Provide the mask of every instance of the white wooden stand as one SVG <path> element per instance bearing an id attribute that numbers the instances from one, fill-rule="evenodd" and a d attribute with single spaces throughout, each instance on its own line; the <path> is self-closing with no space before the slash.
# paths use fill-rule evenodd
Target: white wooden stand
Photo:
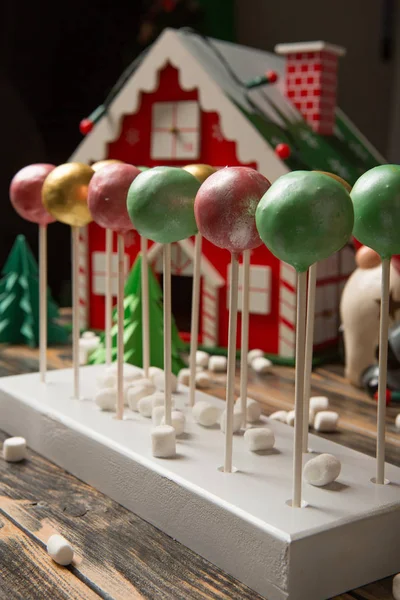
<path id="1" fill-rule="evenodd" d="M 126 420 L 117 421 L 111 413 L 101 412 L 93 402 L 96 377 L 105 367 L 96 365 L 81 368 L 81 400 L 71 399 L 72 369 L 49 371 L 46 387 L 40 383 L 39 373 L 0 378 L 0 428 L 12 435 L 23 435 L 31 448 L 109 496 L 271 600 L 322 600 L 399 571 L 400 541 L 400 469 L 387 464 L 385 473 L 390 485 L 378 485 L 371 482 L 375 474 L 375 460 L 325 439 L 311 436 L 314 451 L 332 453 L 342 461 L 342 472 L 337 482 L 326 489 L 303 485 L 304 508 L 292 508 L 287 503 L 292 493 L 293 428 L 276 421 L 268 423 L 276 435 L 276 447 L 271 453 L 257 454 L 248 452 L 241 434 L 234 435 L 233 460 L 237 473 L 224 473 L 217 469 L 223 464 L 224 436 L 218 428 L 205 429 L 193 422 L 188 405 L 188 388 L 183 387 L 174 395 L 175 405 L 185 411 L 187 419 L 186 433 L 177 443 L 177 457 L 173 459 L 154 459 L 151 453 L 151 420 L 126 410 Z M 197 400 L 206 398 L 223 409 L 226 403 L 197 391 Z"/>

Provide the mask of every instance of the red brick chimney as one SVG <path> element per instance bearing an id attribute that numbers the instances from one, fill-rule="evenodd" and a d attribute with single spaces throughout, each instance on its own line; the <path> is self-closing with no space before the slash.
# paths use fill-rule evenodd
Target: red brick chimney
<path id="1" fill-rule="evenodd" d="M 286 74 L 285 91 L 286 95 L 296 107 L 314 131 L 322 135 L 332 135 L 334 126 L 336 102 L 338 57 L 345 54 L 344 48 L 320 41 L 299 43 L 279 44 L 274 48 L 276 53 L 286 55 Z"/>

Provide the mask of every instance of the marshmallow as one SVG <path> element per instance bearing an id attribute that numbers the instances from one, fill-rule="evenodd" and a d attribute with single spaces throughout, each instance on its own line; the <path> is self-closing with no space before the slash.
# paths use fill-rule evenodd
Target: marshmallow
<path id="1" fill-rule="evenodd" d="M 287 418 L 288 412 L 284 410 L 278 410 L 271 414 L 268 418 L 271 420 L 276 420 L 286 424 L 287 422 Z"/>
<path id="2" fill-rule="evenodd" d="M 195 377 L 196 387 L 201 388 L 209 388 L 211 385 L 212 381 L 208 374 L 204 372 L 198 372 Z"/>
<path id="3" fill-rule="evenodd" d="M 176 437 L 178 437 L 184 433 L 185 421 L 185 417 L 183 413 L 179 411 L 175 410 L 171 412 L 171 424 L 172 426 L 175 430 Z M 165 416 L 164 414 L 161 421 L 161 425 L 165 425 Z"/>
<path id="4" fill-rule="evenodd" d="M 252 349 L 254 350 L 250 350 L 247 355 L 247 362 L 250 367 L 252 363 L 252 362 L 255 358 L 264 357 L 264 352 L 260 349 Z"/>
<path id="5" fill-rule="evenodd" d="M 96 381 L 97 386 L 99 389 L 116 387 L 117 383 L 117 378 L 115 374 L 107 373 L 108 372 L 103 372 L 97 376 Z"/>
<path id="6" fill-rule="evenodd" d="M 394 600 L 400 600 L 400 572 L 399 574 L 395 575 L 393 579 L 392 588 L 392 593 Z"/>
<path id="7" fill-rule="evenodd" d="M 275 441 L 275 437 L 273 431 L 268 428 L 264 427 L 259 427 L 255 428 L 251 428 L 246 430 L 244 434 L 244 440 L 248 447 L 250 451 L 255 452 L 263 450 L 268 450 L 274 447 Z"/>
<path id="8" fill-rule="evenodd" d="M 154 385 L 131 385 L 126 392 L 126 396 L 128 404 L 131 410 L 138 412 L 138 403 L 140 399 L 150 395 L 154 393 L 155 389 Z"/>
<path id="9" fill-rule="evenodd" d="M 327 410 L 329 405 L 329 401 L 327 397 L 323 396 L 315 396 L 310 398 L 309 411 L 309 424 L 311 425 L 314 423 L 315 415 L 319 412 Z"/>
<path id="10" fill-rule="evenodd" d="M 123 363 L 123 375 L 125 379 L 125 377 L 132 378 L 135 376 L 138 378 L 143 376 L 143 370 L 137 366 L 127 363 Z M 106 368 L 106 373 L 111 374 L 117 376 L 118 366 L 117 362 L 113 362 L 110 366 Z"/>
<path id="11" fill-rule="evenodd" d="M 129 406 L 128 395 L 129 390 L 133 388 L 141 386 L 145 386 L 148 391 L 146 395 L 150 395 L 156 391 L 156 389 L 152 382 L 148 379 L 144 378 L 140 378 L 126 383 L 124 385 L 124 402 L 125 406 Z"/>
<path id="12" fill-rule="evenodd" d="M 156 393 L 142 397 L 138 400 L 137 405 L 137 409 L 139 413 L 143 416 L 148 418 L 152 417 L 152 412 L 154 407 L 164 406 L 165 398 L 164 394 L 157 391 Z"/>
<path id="13" fill-rule="evenodd" d="M 153 384 L 155 385 L 157 389 L 161 391 L 165 391 L 165 372 L 161 370 L 160 371 L 162 372 L 158 372 L 153 375 L 152 380 Z M 176 376 L 172 373 L 171 374 L 171 392 L 176 392 L 177 390 L 178 381 Z"/>
<path id="14" fill-rule="evenodd" d="M 73 549 L 69 542 L 65 538 L 58 534 L 54 534 L 48 539 L 47 546 L 47 551 L 53 561 L 60 565 L 65 566 L 71 564 L 73 557 Z"/>
<path id="15" fill-rule="evenodd" d="M 247 417 L 247 421 L 251 423 L 256 422 L 259 420 L 262 411 L 261 406 L 257 401 L 251 398 L 247 398 L 247 411 L 246 409 Z M 239 397 L 235 405 L 235 410 L 240 412 L 241 408 L 241 398 Z"/>
<path id="16" fill-rule="evenodd" d="M 292 410 L 287 412 L 286 421 L 287 424 L 291 426 L 294 426 L 295 418 L 295 410 Z"/>
<path id="17" fill-rule="evenodd" d="M 198 350 L 196 353 L 196 365 L 206 368 L 208 367 L 209 359 L 210 358 L 208 353 L 207 352 Z"/>
<path id="18" fill-rule="evenodd" d="M 220 411 L 217 407 L 210 403 L 206 401 L 199 401 L 194 404 L 192 409 L 192 413 L 194 418 L 197 423 L 205 427 L 210 427 L 216 424 L 220 415 Z"/>
<path id="19" fill-rule="evenodd" d="M 332 432 L 336 431 L 339 417 L 338 413 L 333 411 L 321 411 L 316 414 L 314 421 L 314 429 L 321 432 Z"/>
<path id="20" fill-rule="evenodd" d="M 174 427 L 167 425 L 160 425 L 152 429 L 151 435 L 152 441 L 152 453 L 154 457 L 163 458 L 174 457 L 176 453 L 176 442 L 175 438 L 176 436 Z"/>
<path id="21" fill-rule="evenodd" d="M 162 421 L 165 413 L 165 409 L 164 405 L 162 406 L 157 406 L 153 407 L 152 412 L 152 422 L 155 427 L 162 424 L 161 423 Z"/>
<path id="22" fill-rule="evenodd" d="M 227 357 L 223 356 L 211 356 L 209 360 L 208 367 L 209 370 L 215 372 L 227 372 Z"/>
<path id="23" fill-rule="evenodd" d="M 400 430 L 400 412 L 396 417 L 395 423 L 395 427 Z"/>
<path id="24" fill-rule="evenodd" d="M 94 400 L 96 404 L 101 410 L 106 411 L 113 411 L 116 409 L 117 397 L 117 392 L 116 388 L 103 388 L 96 392 Z"/>
<path id="25" fill-rule="evenodd" d="M 314 486 L 318 486 L 319 487 L 324 486 L 336 480 L 340 473 L 341 469 L 341 463 L 335 456 L 328 454 L 322 454 L 314 458 L 313 458 L 306 463 L 303 470 L 303 477 L 306 482 Z"/>
<path id="26" fill-rule="evenodd" d="M 93 331 L 84 331 L 81 336 L 81 339 L 92 339 L 97 336 L 96 335 Z"/>
<path id="27" fill-rule="evenodd" d="M 233 433 L 237 432 L 241 427 L 242 421 L 242 415 L 240 411 L 235 411 L 234 409 L 233 418 Z M 227 414 L 226 410 L 224 410 L 220 418 L 220 427 L 222 432 L 225 433 L 226 431 L 226 424 Z"/>
<path id="28" fill-rule="evenodd" d="M 5 461 L 10 462 L 17 462 L 21 461 L 25 459 L 27 454 L 26 449 L 26 440 L 22 437 L 12 437 L 5 440 L 3 444 L 3 457 Z"/>
<path id="29" fill-rule="evenodd" d="M 272 365 L 272 362 L 268 359 L 264 357 L 257 357 L 253 359 L 251 363 L 251 367 L 258 373 L 267 373 Z"/>
<path id="30" fill-rule="evenodd" d="M 89 357 L 90 353 L 98 348 L 100 344 L 100 337 L 93 334 L 92 336 L 84 337 L 84 334 L 79 340 L 79 358 L 80 364 L 87 364 Z M 87 333 L 94 333 L 92 332 L 84 332 Z"/>
<path id="31" fill-rule="evenodd" d="M 190 385 L 190 369 L 188 368 L 184 368 L 179 371 L 178 376 L 178 384 L 180 384 L 188 386 Z"/>
<path id="32" fill-rule="evenodd" d="M 158 367 L 152 366 L 150 368 L 149 366 L 148 375 L 149 377 L 153 382 L 153 378 L 158 374 L 164 375 L 164 370 Z"/>

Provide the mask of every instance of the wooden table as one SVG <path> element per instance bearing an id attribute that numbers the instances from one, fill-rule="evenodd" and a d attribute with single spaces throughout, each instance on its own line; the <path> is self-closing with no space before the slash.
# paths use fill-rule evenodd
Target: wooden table
<path id="1" fill-rule="evenodd" d="M 209 598 L 232 600 L 260 600 L 259 595 L 110 499 L 30 450 L 27 462 L 11 464 L 0 459 L 0 598 L 6 600 L 66 600 L 102 598 L 124 600 L 143 598 L 154 600 L 199 600 Z M 340 432 L 328 436 L 338 442 L 371 455 L 375 453 L 375 420 L 376 404 L 363 393 L 349 386 L 343 378 L 340 365 L 318 369 L 313 375 L 313 395 L 329 395 L 331 406 L 340 413 Z M 277 409 L 289 409 L 293 406 L 294 373 L 292 368 L 274 367 L 271 374 L 260 377 L 251 373 L 249 393 L 264 404 L 266 415 Z M 0 348 L 0 376 L 38 370 L 37 352 L 23 348 Z M 45 544 L 51 532 L 59 532 L 72 542 L 76 553 L 76 561 L 72 567 L 58 567 L 46 553 Z M 340 596 L 335 600 L 391 600 L 391 577 Z M 395 431 L 394 420 L 400 407 L 388 409 L 387 460 L 400 466 L 400 435 Z M 70 351 L 66 348 L 49 353 L 50 366 L 57 368 L 70 365 Z M 212 394 L 225 397 L 225 376 L 216 376 Z M 8 437 L 0 431 L 0 442 Z"/>

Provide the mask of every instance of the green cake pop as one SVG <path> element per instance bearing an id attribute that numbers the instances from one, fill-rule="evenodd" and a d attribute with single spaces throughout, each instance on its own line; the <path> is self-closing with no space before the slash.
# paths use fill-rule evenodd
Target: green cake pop
<path id="1" fill-rule="evenodd" d="M 351 193 L 354 209 L 354 236 L 363 244 L 373 249 L 384 259 L 400 252 L 400 165 L 382 165 L 371 169 L 361 176 L 354 185 Z"/>
<path id="2" fill-rule="evenodd" d="M 342 185 L 332 178 L 322 173 L 303 171 L 295 171 L 280 177 L 267 191 L 259 202 L 256 212 L 256 223 L 259 235 L 270 251 L 281 260 L 291 264 L 298 272 L 304 272 L 314 263 L 327 258 L 346 244 L 352 232 L 354 217 L 353 206 L 349 195 Z"/>
<path id="3" fill-rule="evenodd" d="M 200 184 L 195 177 L 183 169 L 172 167 L 157 167 L 146 170 L 139 174 L 129 189 L 127 200 L 127 207 L 129 215 L 136 230 L 143 236 L 153 241 L 164 244 L 179 241 L 197 233 L 197 227 L 194 214 L 194 200 Z"/>

